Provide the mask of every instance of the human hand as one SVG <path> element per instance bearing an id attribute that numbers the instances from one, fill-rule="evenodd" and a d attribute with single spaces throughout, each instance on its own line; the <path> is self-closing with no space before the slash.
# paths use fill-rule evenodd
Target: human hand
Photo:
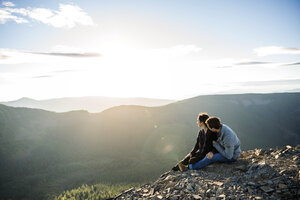
<path id="1" fill-rule="evenodd" d="M 206 156 L 209 160 L 210 159 L 213 157 L 213 153 L 211 152 L 210 152 L 206 154 Z"/>

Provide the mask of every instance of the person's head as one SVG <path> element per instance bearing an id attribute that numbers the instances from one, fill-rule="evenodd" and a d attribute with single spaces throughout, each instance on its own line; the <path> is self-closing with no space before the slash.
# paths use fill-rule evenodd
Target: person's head
<path id="1" fill-rule="evenodd" d="M 197 123 L 200 128 L 205 129 L 208 127 L 206 125 L 205 122 L 209 117 L 207 113 L 199 113 L 197 119 Z"/>
<path id="2" fill-rule="evenodd" d="M 221 130 L 221 123 L 220 118 L 216 117 L 212 116 L 214 117 L 209 117 L 205 122 L 206 126 L 207 124 L 208 129 L 214 132 L 215 132 L 219 133 Z"/>

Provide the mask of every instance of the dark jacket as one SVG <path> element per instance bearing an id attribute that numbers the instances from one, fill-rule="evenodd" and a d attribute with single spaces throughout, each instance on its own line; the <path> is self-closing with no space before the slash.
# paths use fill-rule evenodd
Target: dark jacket
<path id="1" fill-rule="evenodd" d="M 217 138 L 217 133 L 213 132 L 208 129 L 207 130 L 206 134 L 203 129 L 200 129 L 197 137 L 197 141 L 194 147 L 191 152 L 190 152 L 192 156 L 198 155 L 202 155 L 204 157 L 208 152 L 212 152 L 213 154 L 218 153 L 218 152 L 214 146 L 213 147 L 212 140 L 217 141 L 218 137 Z"/>

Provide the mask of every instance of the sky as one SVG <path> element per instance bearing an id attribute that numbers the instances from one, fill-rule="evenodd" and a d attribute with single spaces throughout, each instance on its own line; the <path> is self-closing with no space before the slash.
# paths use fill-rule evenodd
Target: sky
<path id="1" fill-rule="evenodd" d="M 213 94 L 261 93 L 282 92 L 300 92 L 300 1 L 285 0 L 211 1 L 192 0 L 188 1 L 166 0 L 137 1 L 129 0 L 103 0 L 67 1 L 19 0 L 17 1 L 0 1 L 0 101 L 8 101 L 26 97 L 39 100 L 54 98 L 87 96 L 138 97 L 180 100 L 200 95 Z"/>

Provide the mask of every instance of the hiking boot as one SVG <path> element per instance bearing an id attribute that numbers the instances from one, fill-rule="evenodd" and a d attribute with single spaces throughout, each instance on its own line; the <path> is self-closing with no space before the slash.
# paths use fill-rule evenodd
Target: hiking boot
<path id="1" fill-rule="evenodd" d="M 179 169 L 178 164 L 171 169 L 174 171 L 179 171 Z"/>
<path id="2" fill-rule="evenodd" d="M 181 163 L 179 163 L 178 166 L 181 172 L 187 171 L 189 169 L 188 165 L 185 165 Z"/>

